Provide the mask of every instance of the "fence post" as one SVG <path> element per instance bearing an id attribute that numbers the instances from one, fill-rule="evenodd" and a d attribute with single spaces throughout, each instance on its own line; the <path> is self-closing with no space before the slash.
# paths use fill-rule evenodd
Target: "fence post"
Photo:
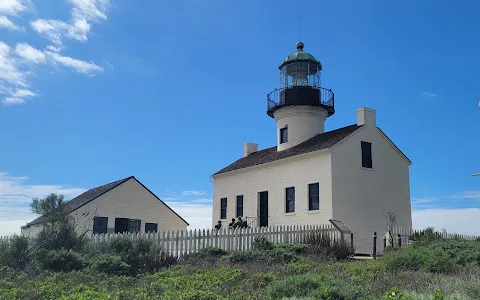
<path id="1" fill-rule="evenodd" d="M 354 253 L 354 240 L 353 233 L 350 234 L 351 250 L 353 256 Z"/>
<path id="2" fill-rule="evenodd" d="M 388 237 L 384 236 L 383 241 L 383 249 L 385 250 L 387 246 L 387 238 Z"/>
<path id="3" fill-rule="evenodd" d="M 373 259 L 376 260 L 376 252 L 377 236 L 377 232 L 374 232 L 373 237 Z"/>
<path id="4" fill-rule="evenodd" d="M 398 247 L 401 247 L 402 245 L 402 239 L 400 233 L 399 235 L 398 233 L 397 238 Z"/>

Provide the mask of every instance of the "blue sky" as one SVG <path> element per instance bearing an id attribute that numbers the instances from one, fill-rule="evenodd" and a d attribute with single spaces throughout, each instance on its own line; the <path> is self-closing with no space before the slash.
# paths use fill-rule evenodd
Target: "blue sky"
<path id="1" fill-rule="evenodd" d="M 43 1 L 9 0 L 0 4 L 0 139 L 0 220 L 5 234 L 32 218 L 27 205 L 31 198 L 52 191 L 62 192 L 71 197 L 88 188 L 133 175 L 170 204 L 196 226 L 209 225 L 212 186 L 209 176 L 241 156 L 244 141 L 257 142 L 262 149 L 276 144 L 275 121 L 266 115 L 266 94 L 279 86 L 278 64 L 293 50 L 298 39 L 298 19 L 305 48 L 323 63 L 322 85 L 335 91 L 336 114 L 326 121 L 326 131 L 356 123 L 356 108 L 366 106 L 377 110 L 377 124 L 413 162 L 410 170 L 414 223 L 418 228 L 428 225 L 470 233 L 478 229 L 466 228 L 478 219 L 480 196 L 480 178 L 470 174 L 480 172 L 479 145 L 480 110 L 477 106 L 479 97 L 480 42 L 479 2 L 468 0 L 457 6 L 450 1 L 297 1 L 164 1 L 138 1 L 78 0 Z"/>

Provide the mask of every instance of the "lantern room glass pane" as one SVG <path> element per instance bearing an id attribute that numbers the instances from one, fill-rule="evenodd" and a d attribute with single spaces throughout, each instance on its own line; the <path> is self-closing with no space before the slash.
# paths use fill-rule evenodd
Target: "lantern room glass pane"
<path id="1" fill-rule="evenodd" d="M 320 87 L 320 69 L 318 65 L 309 61 L 298 61 L 289 63 L 282 67 L 280 71 L 280 78 L 281 82 L 280 87 L 285 88 L 296 86 L 311 86 Z"/>

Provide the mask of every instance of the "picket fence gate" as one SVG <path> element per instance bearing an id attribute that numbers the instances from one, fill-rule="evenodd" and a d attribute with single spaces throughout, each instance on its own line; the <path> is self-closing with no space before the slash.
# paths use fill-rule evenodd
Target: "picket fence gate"
<path id="1" fill-rule="evenodd" d="M 303 243 L 309 234 L 317 234 L 329 238 L 332 243 L 340 241 L 342 237 L 339 231 L 332 225 L 305 225 L 260 227 L 231 229 L 223 228 L 219 230 L 214 229 L 194 230 L 166 231 L 155 233 L 123 233 L 97 234 L 91 236 L 92 245 L 94 248 L 104 243 L 108 243 L 115 239 L 129 239 L 133 241 L 143 239 L 152 241 L 154 245 L 163 250 L 166 254 L 178 257 L 188 254 L 197 252 L 202 249 L 209 247 L 217 247 L 227 251 L 245 251 L 251 249 L 253 241 L 258 237 L 263 237 L 273 243 Z M 349 239 L 345 236 L 345 242 L 349 243 Z"/>

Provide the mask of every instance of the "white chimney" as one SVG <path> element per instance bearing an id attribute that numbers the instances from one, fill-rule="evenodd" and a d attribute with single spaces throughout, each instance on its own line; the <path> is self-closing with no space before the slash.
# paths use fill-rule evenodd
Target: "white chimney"
<path id="1" fill-rule="evenodd" d="M 258 144 L 246 142 L 245 144 L 244 142 L 244 157 L 245 157 L 253 153 L 258 151 Z"/>
<path id="2" fill-rule="evenodd" d="M 373 109 L 362 107 L 364 108 L 358 108 L 357 111 L 357 124 L 358 126 L 363 125 L 370 127 L 375 127 L 376 129 L 376 111 Z"/>

